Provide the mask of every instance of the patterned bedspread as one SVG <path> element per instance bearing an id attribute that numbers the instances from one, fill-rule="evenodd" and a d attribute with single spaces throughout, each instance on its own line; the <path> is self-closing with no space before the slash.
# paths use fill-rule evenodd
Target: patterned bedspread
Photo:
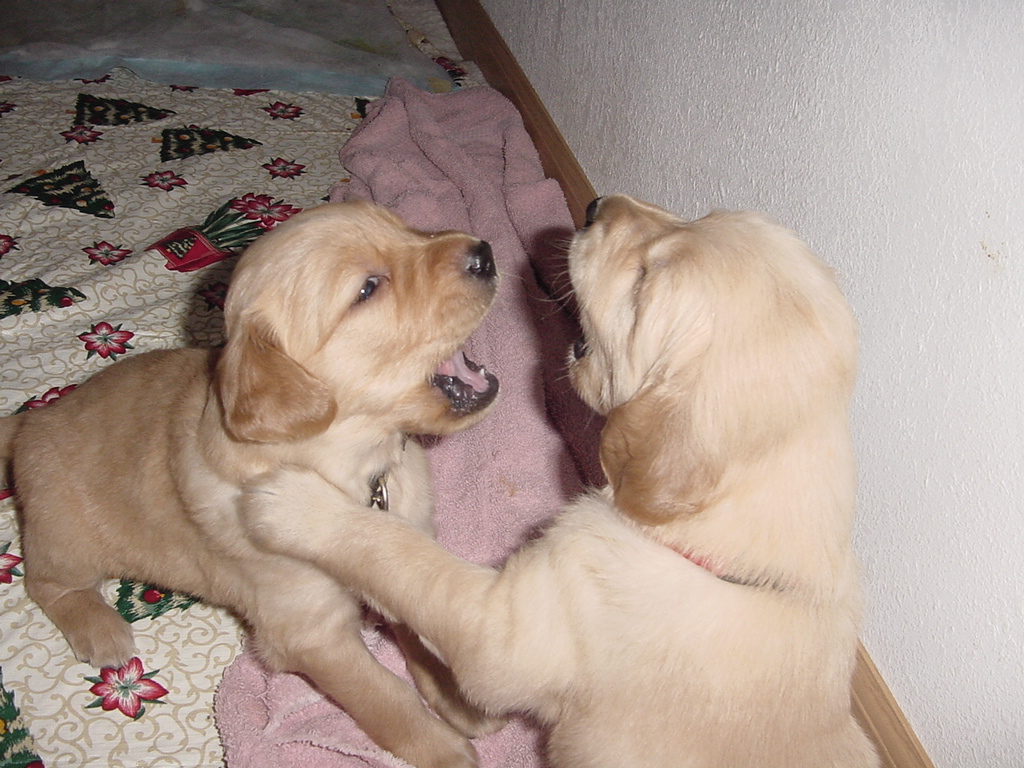
<path id="1" fill-rule="evenodd" d="M 319 204 L 342 174 L 336 154 L 359 119 L 362 100 L 346 96 L 273 91 L 215 90 L 149 83 L 123 69 L 98 80 L 42 83 L 21 79 L 0 78 L 0 415 L 47 405 L 95 372 L 125 356 L 171 346 L 218 344 L 222 334 L 221 305 L 234 256 L 251 240 L 303 208 Z M 240 650 L 240 629 L 227 614 L 147 584 L 111 583 L 108 597 L 135 626 L 139 657 L 121 670 L 97 670 L 75 661 L 61 635 L 25 595 L 11 489 L 1 489 L 0 518 L 0 766 L 217 766 L 223 761 L 213 719 L 213 696 L 222 672 Z M 86 470 L 107 475 L 112 483 L 131 482 L 132 456 L 110 455 L 106 464 Z"/>

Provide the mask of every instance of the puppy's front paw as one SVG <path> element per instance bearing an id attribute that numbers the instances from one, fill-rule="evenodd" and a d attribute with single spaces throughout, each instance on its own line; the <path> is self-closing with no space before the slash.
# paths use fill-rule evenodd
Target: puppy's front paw
<path id="1" fill-rule="evenodd" d="M 284 467 L 254 478 L 245 485 L 239 500 L 239 512 L 251 540 L 264 550 L 278 553 L 310 556 L 322 548 L 324 539 L 330 537 L 338 522 L 338 509 L 348 503 L 347 496 L 338 488 L 330 484 L 314 471 L 298 467 Z"/>
<path id="2" fill-rule="evenodd" d="M 349 520 L 346 510 L 362 511 L 362 505 L 313 470 L 302 467 L 288 466 L 257 476 L 245 484 L 239 503 L 239 513 L 253 543 L 265 551 L 311 559 L 318 554 L 332 549 L 331 542 L 344 540 Z"/>

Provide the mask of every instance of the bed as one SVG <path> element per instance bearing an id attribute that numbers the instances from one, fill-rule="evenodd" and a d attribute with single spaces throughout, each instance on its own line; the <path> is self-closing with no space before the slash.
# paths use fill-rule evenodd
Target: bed
<path id="1" fill-rule="evenodd" d="M 279 2 L 132 3 L 141 12 L 113 23 L 109 16 L 68 28 L 74 4 L 54 9 L 54 29 L 18 20 L 34 9 L 17 1 L 5 8 L 9 30 L 24 30 L 18 43 L 0 52 L 0 415 L 47 406 L 104 366 L 147 350 L 184 345 L 215 346 L 223 340 L 221 311 L 233 264 L 248 242 L 303 209 L 354 195 L 378 199 L 425 228 L 463 227 L 504 245 L 506 270 L 526 270 L 538 226 L 572 227 L 558 185 L 546 180 L 514 108 L 486 86 L 471 62 L 462 62 L 434 5 L 417 1 L 290 4 L 283 16 Z M 97 670 L 75 661 L 59 633 L 24 593 L 13 488 L 4 487 L 0 505 L 0 766 L 168 766 L 401 765 L 365 739 L 338 708 L 298 677 L 268 674 L 245 645 L 245 632 L 227 612 L 153 585 L 126 581 L 109 583 L 106 596 L 135 627 L 139 656 L 122 669 Z M 540 284 L 521 274 L 509 283 L 504 309 L 476 346 L 501 358 L 488 363 L 505 368 L 506 418 L 526 408 L 536 413 L 519 434 L 546 446 L 532 466 L 515 466 L 521 440 L 492 450 L 472 483 L 498 482 L 495 511 L 505 521 L 474 541 L 458 541 L 466 520 L 450 513 L 442 534 L 468 555 L 495 560 L 553 509 L 563 493 L 579 482 L 576 470 L 556 456 L 563 448 L 532 383 L 540 369 L 521 287 Z M 431 112 L 432 116 L 405 115 L 407 149 L 418 151 L 412 134 L 451 119 L 450 103 L 433 95 L 448 92 L 459 101 L 453 111 L 474 124 L 440 128 L 485 138 L 485 172 L 498 181 L 468 192 L 457 184 L 416 194 L 397 171 L 387 180 L 375 153 L 388 154 L 401 113 Z M 444 467 L 465 466 L 481 440 L 494 440 L 497 426 L 473 442 L 444 441 L 431 447 L 450 512 L 477 490 Z M 537 760 L 537 734 L 529 724 L 515 723 L 481 750 L 493 765 L 528 766 Z M 369 623 L 364 638 L 387 663 L 402 668 L 385 630 Z M 131 482 L 132 456 L 112 456 L 104 468 L 111 482 Z M 519 196 L 519 221 L 494 218 L 509 196 Z M 369 115 L 376 127 L 363 132 L 363 150 L 347 142 Z M 348 161 L 364 175 L 352 174 L 338 158 L 341 147 L 355 147 Z M 565 468 L 552 477 L 538 470 L 541 457 Z M 225 53 L 217 43 L 232 37 L 244 42 Z M 477 194 L 473 217 L 458 203 Z M 523 344 L 507 344 L 511 327 Z M 518 165 L 510 148 L 527 154 Z"/>

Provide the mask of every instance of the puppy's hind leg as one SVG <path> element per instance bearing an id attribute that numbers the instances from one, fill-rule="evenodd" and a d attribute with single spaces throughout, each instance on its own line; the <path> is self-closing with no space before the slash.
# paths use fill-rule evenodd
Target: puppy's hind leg
<path id="1" fill-rule="evenodd" d="M 120 667 L 135 654 L 132 626 L 104 600 L 99 590 L 100 579 L 83 586 L 69 586 L 65 580 L 58 581 L 32 575 L 30 558 L 26 557 L 25 585 L 27 592 L 65 636 L 76 658 L 97 667 Z"/>
<path id="2" fill-rule="evenodd" d="M 104 555 L 87 535 L 73 536 L 83 522 L 48 513 L 49 509 L 74 509 L 75 499 L 30 492 L 25 486 L 18 486 L 20 508 L 25 590 L 64 635 L 77 659 L 97 667 L 120 667 L 134 656 L 135 647 L 131 625 L 106 602 L 100 592 L 100 587 L 110 575 L 111 562 L 104 563 Z"/>

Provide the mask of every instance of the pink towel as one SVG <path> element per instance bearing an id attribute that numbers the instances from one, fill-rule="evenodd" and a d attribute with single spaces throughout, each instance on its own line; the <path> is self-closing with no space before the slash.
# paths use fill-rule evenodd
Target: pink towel
<path id="1" fill-rule="evenodd" d="M 461 229 L 491 242 L 502 281 L 492 311 L 467 345 L 467 355 L 496 374 L 501 382 L 500 400 L 491 415 L 473 429 L 432 443 L 429 450 L 435 476 L 438 540 L 451 551 L 476 563 L 498 564 L 586 484 L 601 481 L 595 458 L 597 420 L 570 390 L 564 374 L 564 358 L 576 330 L 566 314 L 538 285 L 537 274 L 546 282 L 565 272 L 556 249 L 570 238 L 573 224 L 558 184 L 544 177 L 539 157 L 513 105 L 491 88 L 476 88 L 443 95 L 427 94 L 396 78 L 340 153 L 351 180 L 333 187 L 331 200 L 367 198 L 395 211 L 412 226 L 426 230 Z M 288 768 L 292 766 L 400 766 L 405 764 L 374 746 L 340 709 L 293 675 L 268 675 L 251 652 L 245 652 L 226 671 L 215 704 L 229 768 Z M 516 720 L 501 731 L 476 742 L 484 768 L 532 768 L 541 764 L 536 730 Z M 371 630 L 363 634 L 375 655 L 395 672 L 406 676 L 400 655 L 388 639 Z"/>

